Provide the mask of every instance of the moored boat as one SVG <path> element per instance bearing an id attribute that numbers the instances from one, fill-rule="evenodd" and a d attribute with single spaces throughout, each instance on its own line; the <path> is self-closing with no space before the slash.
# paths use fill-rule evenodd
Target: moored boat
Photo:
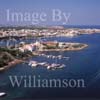
<path id="1" fill-rule="evenodd" d="M 0 97 L 1 97 L 8 95 L 4 92 L 0 92 Z"/>

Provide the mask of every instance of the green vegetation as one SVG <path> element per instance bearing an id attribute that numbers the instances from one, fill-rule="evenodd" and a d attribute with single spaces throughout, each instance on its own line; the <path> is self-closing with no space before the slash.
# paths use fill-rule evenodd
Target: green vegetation
<path id="1" fill-rule="evenodd" d="M 80 48 L 84 46 L 84 44 L 77 44 L 72 46 L 74 48 Z"/>
<path id="2" fill-rule="evenodd" d="M 57 47 L 55 46 L 46 46 L 45 50 L 46 49 L 57 49 Z"/>
<path id="3" fill-rule="evenodd" d="M 16 58 L 22 59 L 23 57 L 27 57 L 32 54 L 32 53 L 28 51 L 23 53 L 21 52 L 17 49 L 4 48 L 0 48 L 0 52 L 7 52 Z"/>
<path id="4" fill-rule="evenodd" d="M 43 49 L 57 49 L 58 47 L 58 43 L 54 43 L 56 44 L 42 44 L 46 47 Z"/>
<path id="5" fill-rule="evenodd" d="M 12 55 L 7 52 L 0 52 L 0 67 L 2 67 L 6 65 L 9 65 L 7 64 L 15 59 Z"/>
<path id="6" fill-rule="evenodd" d="M 8 65 L 8 63 L 16 59 L 24 59 L 28 57 L 32 56 L 32 53 L 27 51 L 28 52 L 25 52 L 23 53 L 16 49 L 2 48 L 0 48 L 0 67 L 2 67 L 6 65 Z"/>

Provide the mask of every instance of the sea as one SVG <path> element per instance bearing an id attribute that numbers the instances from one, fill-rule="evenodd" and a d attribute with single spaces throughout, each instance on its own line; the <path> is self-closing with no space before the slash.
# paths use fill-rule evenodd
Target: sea
<path id="1" fill-rule="evenodd" d="M 0 100 L 31 100 L 38 99 L 63 98 L 100 98 L 100 33 L 96 33 L 94 34 L 90 34 L 92 35 L 86 34 L 82 35 L 71 38 L 67 37 L 49 37 L 42 40 L 45 41 L 50 41 L 69 42 L 75 42 L 88 44 L 88 47 L 83 49 L 84 50 L 76 51 L 68 51 L 60 52 L 62 51 L 56 52 L 42 52 L 48 55 L 55 55 L 53 56 L 61 55 L 69 58 L 68 60 L 64 59 L 57 59 L 55 60 L 50 58 L 46 58 L 42 56 L 36 56 L 29 59 L 26 61 L 36 60 L 34 61 L 53 63 L 57 62 L 60 64 L 65 64 L 66 66 L 62 69 L 52 70 L 48 70 L 44 67 L 38 66 L 40 67 L 34 68 L 33 68 L 26 63 L 17 64 L 17 65 L 1 73 L 0 74 L 0 92 L 4 92 L 8 94 L 4 97 L 0 98 Z M 25 87 L 21 86 L 19 87 L 17 86 L 13 87 L 9 78 L 9 76 L 19 76 L 17 77 L 24 76 L 36 76 L 37 80 L 39 75 L 40 77 L 40 79 L 49 79 L 47 80 L 54 79 L 58 79 L 62 80 L 65 79 L 72 80 L 76 80 L 83 79 L 85 83 L 85 87 L 30 87 Z M 100 26 L 69 26 L 72 28 L 100 28 Z M 24 42 L 31 43 L 35 41 L 35 39 L 26 39 L 28 40 L 23 40 Z M 5 45 L 5 40 L 2 45 L 1 46 Z M 16 41 L 19 43 L 21 40 Z M 69 28 L 67 25 L 66 28 Z M 75 82 L 71 83 L 73 85 L 74 83 Z"/>

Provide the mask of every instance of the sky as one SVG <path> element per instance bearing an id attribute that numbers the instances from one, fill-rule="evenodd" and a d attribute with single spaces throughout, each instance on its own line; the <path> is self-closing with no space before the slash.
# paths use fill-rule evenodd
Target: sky
<path id="1" fill-rule="evenodd" d="M 63 25 L 61 24 L 68 25 L 100 25 L 100 0 L 0 0 L 0 25 L 31 25 L 35 24 L 40 25 Z M 18 14 L 21 13 L 22 15 L 18 17 L 18 20 L 16 20 L 16 16 L 13 16 L 15 12 L 16 13 Z M 9 16 L 8 13 L 8 9 L 9 11 Z M 34 15 L 35 17 L 32 16 Z M 44 14 L 45 12 L 45 16 Z M 41 17 L 42 15 L 42 19 Z"/>

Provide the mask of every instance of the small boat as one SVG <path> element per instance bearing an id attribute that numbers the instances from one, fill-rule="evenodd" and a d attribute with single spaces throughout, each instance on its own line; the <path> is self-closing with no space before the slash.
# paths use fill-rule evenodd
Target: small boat
<path id="1" fill-rule="evenodd" d="M 46 63 L 46 62 L 42 62 L 38 64 L 42 66 L 47 64 Z"/>
<path id="2" fill-rule="evenodd" d="M 50 64 L 48 67 L 47 65 L 47 69 L 51 69 L 51 68 Z"/>
<path id="3" fill-rule="evenodd" d="M 57 57 L 56 56 L 52 56 L 53 59 Z"/>
<path id="4" fill-rule="evenodd" d="M 47 67 L 51 65 L 46 62 L 44 65 L 44 67 Z"/>
<path id="5" fill-rule="evenodd" d="M 71 57 L 62 57 L 67 60 Z"/>
<path id="6" fill-rule="evenodd" d="M 49 69 L 53 70 L 57 69 L 57 67 L 61 66 L 58 64 L 52 63 L 54 64 L 52 64 L 48 66 L 47 65 L 47 69 Z"/>
<path id="7" fill-rule="evenodd" d="M 0 97 L 1 97 L 8 95 L 4 92 L 0 92 Z"/>
<path id="8" fill-rule="evenodd" d="M 39 64 L 35 61 L 30 61 L 28 65 L 32 67 L 35 67 Z"/>
<path id="9" fill-rule="evenodd" d="M 62 65 L 57 68 L 62 68 L 66 66 L 64 65 L 63 63 Z"/>
<path id="10" fill-rule="evenodd" d="M 62 55 L 59 55 L 56 57 L 61 58 L 62 58 Z"/>
<path id="11" fill-rule="evenodd" d="M 38 64 L 35 63 L 30 66 L 32 67 L 37 67 Z"/>
<path id="12" fill-rule="evenodd" d="M 53 64 L 47 66 L 47 69 L 51 70 L 60 69 L 65 67 L 65 65 L 63 63 L 62 65 L 53 63 Z"/>
<path id="13" fill-rule="evenodd" d="M 50 67 L 56 68 L 54 67 L 59 67 L 61 65 L 59 64 L 54 63 L 50 65 L 52 66 Z"/>

